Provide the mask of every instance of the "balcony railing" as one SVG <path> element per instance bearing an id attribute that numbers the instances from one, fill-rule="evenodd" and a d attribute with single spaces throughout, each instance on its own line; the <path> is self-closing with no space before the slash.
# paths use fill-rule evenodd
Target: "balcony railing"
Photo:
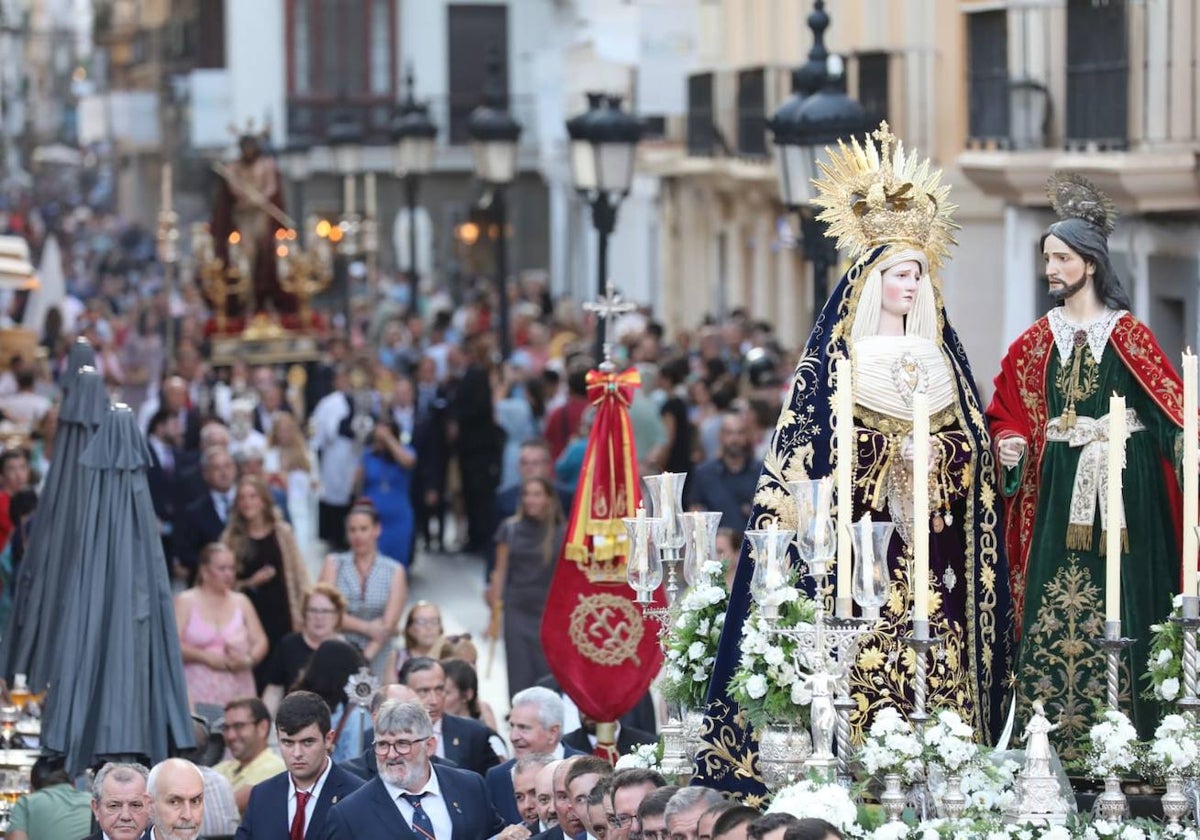
<path id="1" fill-rule="evenodd" d="M 391 124 L 396 112 L 397 103 L 382 100 L 366 101 L 343 100 L 326 97 L 322 98 L 291 99 L 288 104 L 288 135 L 291 143 L 308 144 L 321 144 L 327 135 L 329 125 L 348 108 L 364 130 L 364 143 L 379 144 L 392 142 Z M 431 119 L 439 128 L 438 143 L 442 147 L 466 145 L 469 141 L 466 132 L 466 121 L 472 110 L 480 104 L 479 96 L 455 98 L 443 96 L 427 100 Z M 537 144 L 537 115 L 535 98 L 529 94 L 509 97 L 508 109 L 523 127 L 520 143 L 522 148 L 534 148 Z"/>

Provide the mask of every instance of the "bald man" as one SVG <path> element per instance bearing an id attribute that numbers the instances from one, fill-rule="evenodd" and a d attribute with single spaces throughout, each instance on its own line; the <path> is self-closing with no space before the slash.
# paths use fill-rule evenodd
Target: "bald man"
<path id="1" fill-rule="evenodd" d="M 203 815 L 204 793 L 204 780 L 199 770 L 191 761 L 172 757 L 152 767 L 148 779 L 147 790 L 151 800 L 150 828 L 147 832 L 145 840 L 196 840 L 199 836 Z"/>

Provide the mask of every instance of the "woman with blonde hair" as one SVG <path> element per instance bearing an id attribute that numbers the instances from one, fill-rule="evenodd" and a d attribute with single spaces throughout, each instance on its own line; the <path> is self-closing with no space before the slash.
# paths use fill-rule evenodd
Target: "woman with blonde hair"
<path id="1" fill-rule="evenodd" d="M 257 476 L 244 476 L 237 483 L 236 496 L 222 540 L 234 554 L 237 567 L 237 581 L 234 587 L 247 595 L 260 617 L 269 643 L 272 648 L 287 634 L 300 629 L 303 624 L 303 594 L 310 584 L 307 568 L 301 557 L 293 532 L 272 503 L 270 493 L 264 481 Z M 261 691 L 262 673 L 255 674 Z"/>
<path id="2" fill-rule="evenodd" d="M 486 594 L 487 603 L 495 610 L 503 606 L 503 635 L 505 644 L 510 696 L 534 684 L 549 673 L 540 638 L 540 626 L 557 556 L 565 535 L 565 521 L 554 487 L 548 480 L 538 477 L 524 481 L 518 512 L 501 524 L 496 536 L 496 561 Z"/>
<path id="3" fill-rule="evenodd" d="M 283 490 L 286 496 L 288 514 L 296 539 L 312 575 L 318 574 L 321 557 L 313 552 L 317 544 L 317 489 L 319 484 L 315 461 L 295 416 L 287 411 L 277 411 L 272 416 L 272 426 L 264 459 L 264 469 L 272 485 Z"/>

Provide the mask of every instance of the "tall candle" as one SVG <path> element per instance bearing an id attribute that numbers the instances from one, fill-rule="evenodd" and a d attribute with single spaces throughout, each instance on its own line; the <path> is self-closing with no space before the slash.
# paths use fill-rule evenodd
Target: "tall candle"
<path id="1" fill-rule="evenodd" d="M 836 477 L 837 485 L 837 517 L 836 608 L 838 617 L 850 617 L 852 599 L 852 550 L 849 530 L 852 514 L 853 453 L 854 440 L 853 429 L 853 402 L 851 361 L 846 358 L 837 359 L 835 402 L 837 429 L 836 449 L 837 463 Z"/>
<path id="2" fill-rule="evenodd" d="M 773 520 L 768 524 L 767 553 L 766 561 L 767 565 L 766 580 L 768 590 L 773 591 L 782 585 L 782 576 L 778 565 L 777 550 L 777 523 Z"/>
<path id="3" fill-rule="evenodd" d="M 172 202 L 172 163 L 163 163 L 161 173 L 162 180 L 161 187 L 161 211 L 167 211 L 171 210 Z"/>
<path id="4" fill-rule="evenodd" d="M 913 621 L 926 621 L 928 617 L 929 590 L 929 407 L 927 394 L 919 392 L 913 395 L 913 510 L 913 612 Z"/>
<path id="5" fill-rule="evenodd" d="M 1200 471 L 1198 452 L 1197 357 L 1188 347 L 1183 354 L 1184 405 L 1183 410 L 1183 531 L 1182 538 L 1183 594 L 1187 596 L 1197 596 L 1198 561 L 1197 510 L 1200 499 Z"/>
<path id="6" fill-rule="evenodd" d="M 647 539 L 645 511 L 644 506 L 639 505 L 636 516 L 635 536 L 636 544 L 633 549 L 638 555 L 638 570 L 644 578 L 648 573 L 648 556 L 649 548 Z"/>
<path id="7" fill-rule="evenodd" d="M 674 506 L 674 477 L 673 473 L 663 472 L 659 488 L 659 515 L 663 521 L 663 538 L 669 543 L 673 541 L 676 536 L 677 528 L 677 521 Z"/>
<path id="8" fill-rule="evenodd" d="M 1125 449 L 1126 428 L 1125 399 L 1115 394 L 1110 398 L 1109 413 L 1107 479 L 1105 612 L 1106 621 L 1115 622 L 1121 619 L 1120 597 L 1121 563 L 1122 472 Z"/>
<path id="9" fill-rule="evenodd" d="M 366 216 L 372 219 L 376 217 L 376 177 L 375 173 L 370 171 L 364 174 L 364 184 L 365 210 Z"/>
<path id="10" fill-rule="evenodd" d="M 353 214 L 356 210 L 356 180 L 354 175 L 345 175 L 343 183 L 343 193 L 344 213 L 348 216 Z"/>

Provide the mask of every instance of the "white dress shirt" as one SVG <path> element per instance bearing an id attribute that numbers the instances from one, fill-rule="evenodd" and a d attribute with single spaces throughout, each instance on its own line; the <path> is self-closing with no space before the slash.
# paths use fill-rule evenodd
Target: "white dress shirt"
<path id="1" fill-rule="evenodd" d="M 442 758 L 446 757 L 444 745 L 444 741 L 442 731 L 442 719 L 433 723 L 433 737 L 436 739 L 435 744 L 435 755 Z"/>
<path id="2" fill-rule="evenodd" d="M 236 493 L 234 487 L 224 493 L 210 489 L 210 495 L 212 499 L 215 511 L 223 524 L 227 524 L 231 513 Z"/>
<path id="3" fill-rule="evenodd" d="M 453 825 L 445 799 L 441 794 L 439 781 L 431 763 L 428 767 L 429 778 L 425 785 L 415 791 L 408 791 L 392 785 L 380 776 L 387 791 L 398 808 L 405 823 L 411 828 L 414 808 L 401 794 L 425 794 L 421 800 L 421 806 L 429 817 L 437 840 L 450 840 L 453 833 Z"/>
<path id="4" fill-rule="evenodd" d="M 333 763 L 327 756 L 325 767 L 316 781 L 307 792 L 311 794 L 306 804 L 304 825 L 306 833 L 316 807 L 317 802 Z M 286 825 L 290 827 L 295 816 L 297 803 L 297 790 L 294 779 L 289 772 L 288 778 L 287 821 Z"/>

